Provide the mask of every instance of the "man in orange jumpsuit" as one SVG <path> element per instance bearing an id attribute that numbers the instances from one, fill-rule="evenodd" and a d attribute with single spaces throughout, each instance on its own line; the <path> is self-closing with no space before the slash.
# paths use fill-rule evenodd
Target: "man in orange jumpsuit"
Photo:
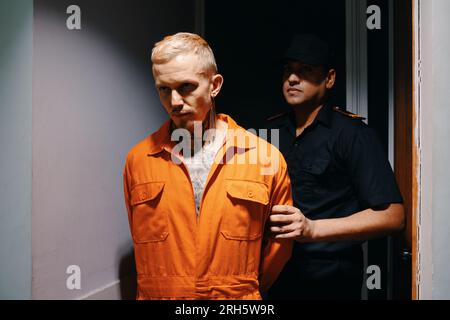
<path id="1" fill-rule="evenodd" d="M 128 154 L 124 170 L 124 192 L 130 227 L 134 244 L 138 282 L 137 299 L 261 299 L 260 291 L 266 291 L 274 281 L 291 255 L 292 240 L 281 240 L 265 237 L 265 227 L 272 205 L 292 205 L 291 187 L 284 159 L 276 148 L 238 126 L 232 118 L 224 114 L 214 114 L 214 100 L 221 88 L 224 78 L 218 73 L 213 53 L 206 41 L 197 35 L 188 33 L 179 33 L 168 37 L 155 44 L 152 51 L 153 75 L 160 100 L 170 117 L 160 129 L 133 147 Z"/>

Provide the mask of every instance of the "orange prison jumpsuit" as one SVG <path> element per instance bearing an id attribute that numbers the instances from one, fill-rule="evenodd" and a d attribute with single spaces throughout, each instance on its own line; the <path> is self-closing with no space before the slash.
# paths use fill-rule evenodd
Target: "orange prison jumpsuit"
<path id="1" fill-rule="evenodd" d="M 261 299 L 260 290 L 266 290 L 274 281 L 291 255 L 293 241 L 264 238 L 264 227 L 273 205 L 282 204 L 292 205 L 291 187 L 284 158 L 274 146 L 242 129 L 228 115 L 218 114 L 219 119 L 228 123 L 228 135 L 216 158 L 228 156 L 226 164 L 213 163 L 207 179 L 197 219 L 193 190 L 189 174 L 184 164 L 173 163 L 170 152 L 176 142 L 170 141 L 169 129 L 170 119 L 159 130 L 136 145 L 128 154 L 124 171 L 124 192 L 130 227 L 134 245 L 138 282 L 137 299 Z M 261 175 L 262 162 L 233 162 L 233 157 L 246 154 L 256 146 L 270 148 L 270 160 L 274 155 L 279 157 L 276 173 Z M 244 145 L 237 143 L 238 137 L 253 138 L 253 143 L 246 139 Z"/>

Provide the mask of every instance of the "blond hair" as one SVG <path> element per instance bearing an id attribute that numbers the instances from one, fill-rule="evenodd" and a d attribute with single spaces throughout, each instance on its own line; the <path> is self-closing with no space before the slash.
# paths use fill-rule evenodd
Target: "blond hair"
<path id="1" fill-rule="evenodd" d="M 184 32 L 180 32 L 173 35 L 166 36 L 164 39 L 156 43 L 152 49 L 151 60 L 153 64 L 163 64 L 180 55 L 193 53 L 198 57 L 203 71 L 205 72 L 207 76 L 212 75 L 217 73 L 217 67 L 212 50 L 208 44 L 203 38 L 196 34 Z"/>

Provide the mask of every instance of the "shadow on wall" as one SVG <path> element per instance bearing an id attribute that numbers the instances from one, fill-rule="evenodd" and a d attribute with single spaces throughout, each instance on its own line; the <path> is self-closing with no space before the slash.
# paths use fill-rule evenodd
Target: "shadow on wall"
<path id="1" fill-rule="evenodd" d="M 137 276 L 136 271 L 134 250 L 132 246 L 125 255 L 120 258 L 119 268 L 120 290 L 120 296 L 121 300 L 135 300 L 137 291 Z"/>
<path id="2" fill-rule="evenodd" d="M 135 299 L 136 278 L 126 210 L 124 205 L 122 175 L 126 153 L 134 145 L 159 128 L 167 118 L 154 87 L 149 56 L 153 43 L 160 40 L 163 35 L 194 28 L 194 0 L 134 0 L 127 2 L 120 0 L 34 0 L 33 57 L 33 85 L 32 146 L 32 252 L 32 290 L 34 299 Z M 75 264 L 82 268 L 84 281 L 82 290 L 68 290 L 65 285 L 67 266 Z M 67 9 L 74 1 L 80 8 L 81 30 L 67 29 Z"/>

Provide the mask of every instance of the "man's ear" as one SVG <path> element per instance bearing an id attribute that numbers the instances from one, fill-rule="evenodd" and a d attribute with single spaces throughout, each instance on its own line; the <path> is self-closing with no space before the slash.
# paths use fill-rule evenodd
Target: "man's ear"
<path id="1" fill-rule="evenodd" d="M 215 98 L 219 93 L 223 84 L 224 78 L 223 80 L 223 76 L 219 74 L 216 74 L 212 76 L 212 87 L 211 94 L 212 98 Z"/>
<path id="2" fill-rule="evenodd" d="M 326 79 L 326 87 L 328 90 L 332 89 L 335 83 L 336 79 L 336 70 L 334 69 L 330 69 L 328 72 Z"/>

